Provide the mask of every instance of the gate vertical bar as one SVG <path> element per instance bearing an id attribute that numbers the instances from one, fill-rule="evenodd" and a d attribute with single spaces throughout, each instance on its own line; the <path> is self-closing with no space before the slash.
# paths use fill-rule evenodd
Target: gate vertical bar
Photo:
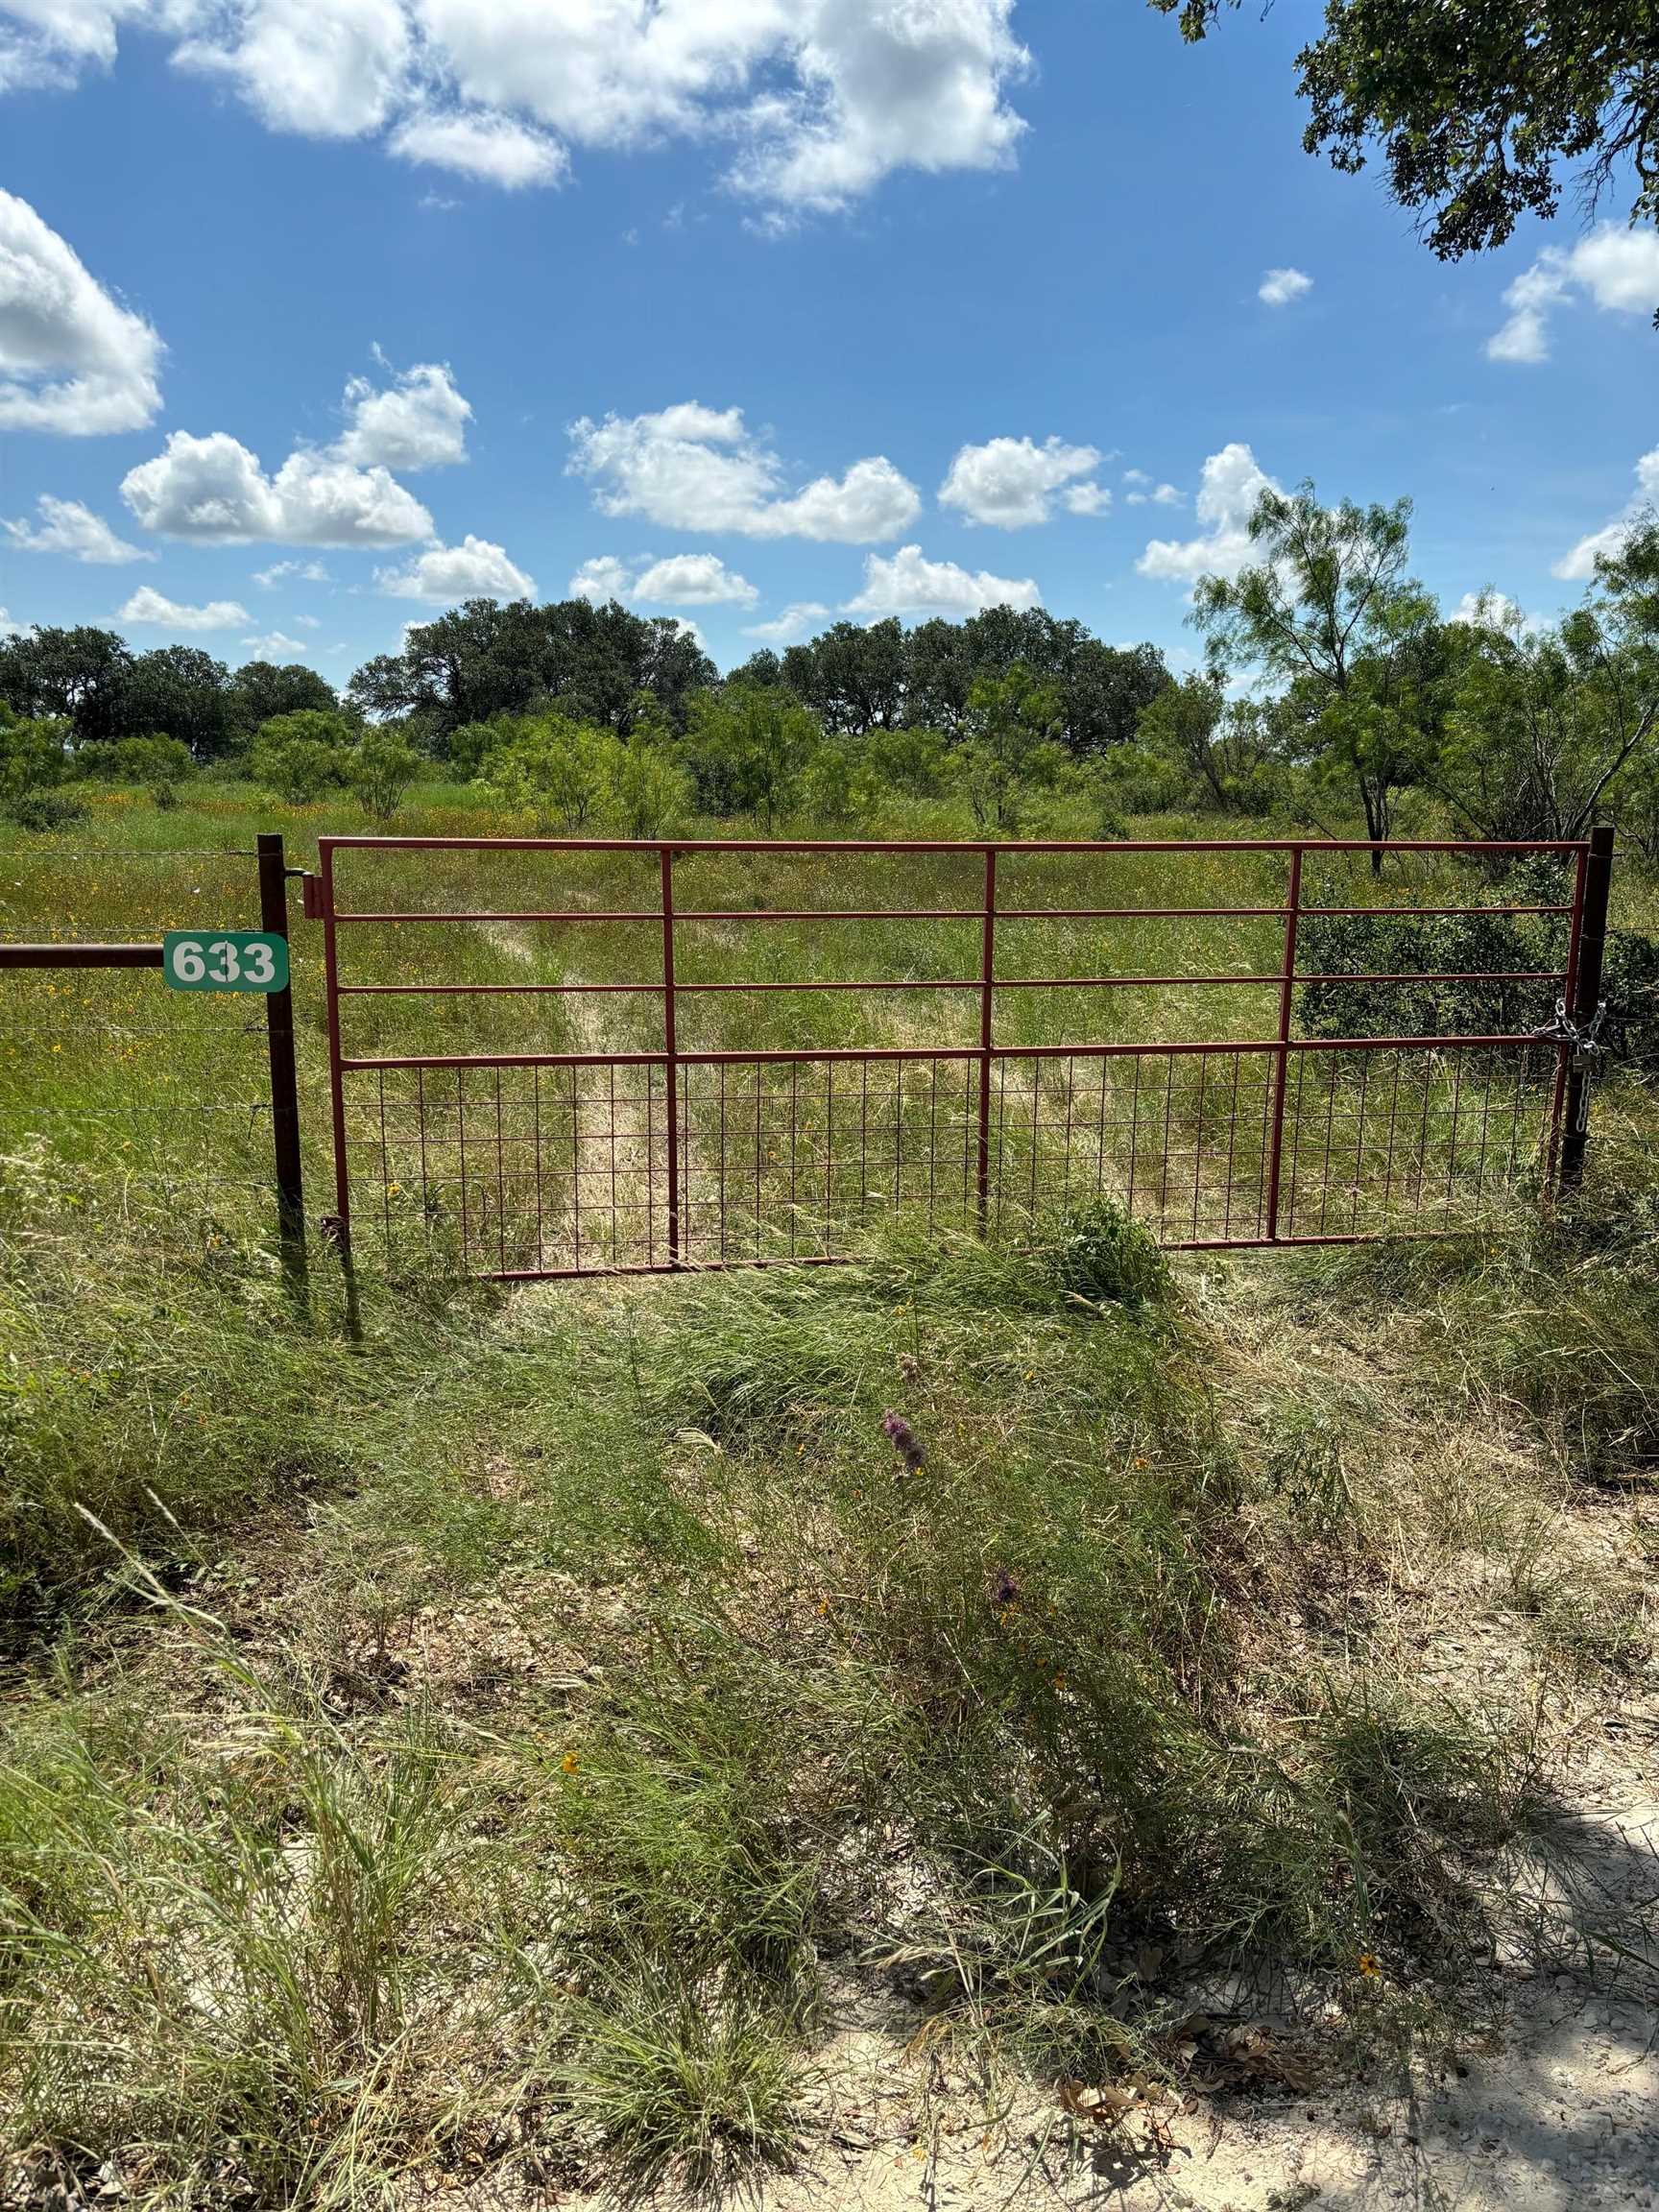
<path id="1" fill-rule="evenodd" d="M 990 1174 L 990 1101 L 994 1017 L 996 944 L 997 848 L 987 847 L 984 853 L 984 883 L 981 957 L 976 1167 L 976 1208 L 979 1230 L 983 1236 L 988 1224 Z"/>
<path id="2" fill-rule="evenodd" d="M 1566 1104 L 1571 1054 L 1566 1045 L 1557 1047 L 1550 1111 L 1546 1168 L 1543 1180 L 1543 1206 L 1548 1215 L 1560 1196 L 1562 1150 L 1566 1119 Z M 1569 1009 L 1575 1004 L 1589 858 L 1587 843 L 1576 855 L 1569 926 L 1569 936 L 1560 1004 Z"/>
<path id="3" fill-rule="evenodd" d="M 1593 829 L 1584 866 L 1576 960 L 1574 967 L 1572 1019 L 1580 1029 L 1593 1022 L 1600 1003 L 1616 832 L 1610 825 Z M 1575 1055 L 1568 1077 L 1565 1127 L 1558 1186 L 1563 1196 L 1574 1194 L 1582 1185 L 1589 1124 L 1591 1068 Z"/>
<path id="4" fill-rule="evenodd" d="M 304 1275 L 304 1203 L 291 982 L 265 998 L 279 1233 L 284 1270 L 296 1285 Z M 289 942 L 287 875 L 283 836 L 276 832 L 257 833 L 261 930 Z"/>
<path id="5" fill-rule="evenodd" d="M 677 1269 L 681 1266 L 681 1195 L 679 1143 L 679 1101 L 673 874 L 673 848 L 665 844 L 660 848 L 665 1062 L 667 1218 L 667 1244 L 670 1268 Z"/>
<path id="6" fill-rule="evenodd" d="M 327 1226 L 344 1257 L 349 1250 L 349 1184 L 338 982 L 334 880 L 334 854 L 331 840 L 319 839 L 321 902 L 324 931 L 326 1026 L 329 1055 L 330 1094 L 335 1170 L 336 1211 Z"/>
<path id="7" fill-rule="evenodd" d="M 1278 1242 L 1284 1134 L 1296 968 L 1304 848 L 1298 844 L 1292 849 L 1286 912 L 1285 946 L 1279 1010 L 1279 1045 L 1275 1069 L 1266 1214 L 1267 1241 Z"/>

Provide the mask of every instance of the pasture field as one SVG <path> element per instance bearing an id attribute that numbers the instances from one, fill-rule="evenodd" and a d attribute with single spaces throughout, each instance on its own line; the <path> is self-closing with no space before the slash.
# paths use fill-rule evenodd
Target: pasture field
<path id="1" fill-rule="evenodd" d="M 319 1244 L 302 1310 L 282 1282 L 272 1237 L 257 1002 L 167 995 L 154 974 L 48 974 L 0 983 L 0 1575 L 8 1603 L 0 1748 L 0 2202 L 197 2206 L 581 2203 L 760 2187 L 779 2205 L 1083 2201 L 1116 2174 L 1131 2201 L 1263 2202 L 1222 2156 L 1209 2196 L 1192 2147 L 1321 2116 L 1320 2130 L 1362 2170 L 1385 2139 L 1433 2145 L 1441 2100 L 1506 2030 L 1530 2034 L 1527 1993 L 1586 1987 L 1607 2006 L 1607 2066 L 1639 2069 L 1656 1992 L 1653 1854 L 1623 1809 L 1651 1802 L 1656 1693 L 1650 1583 L 1659 1540 L 1659 1133 L 1647 1089 L 1602 1086 L 1581 1204 L 1546 1219 L 1527 1162 L 1481 1183 L 1477 1205 L 1448 1101 L 1424 1099 L 1424 1153 L 1445 1171 L 1462 1234 L 1284 1253 L 1164 1257 L 1096 1193 L 1097 1175 L 970 1234 L 969 1210 L 894 1203 L 835 1215 L 852 1267 L 502 1287 L 358 1253 L 360 1337 L 349 1335 L 339 1269 Z M 41 838 L 0 837 L 0 936 L 127 939 L 203 923 L 252 926 L 255 828 L 279 827 L 309 866 L 317 833 L 367 827 L 348 808 L 285 810 L 233 785 L 199 785 L 166 814 L 121 795 Z M 1009 991 L 999 1041 L 1165 1037 L 1223 1045 L 1273 1034 L 1280 925 L 1264 916 L 1201 923 L 1008 923 L 998 977 L 1107 973 L 1167 976 L 1154 993 Z M 633 983 L 656 977 L 655 924 L 348 928 L 347 971 L 363 980 Z M 685 925 L 682 983 L 974 977 L 978 923 Z M 349 1039 L 365 1052 L 656 1046 L 659 1001 L 618 994 L 348 1002 Z M 681 1046 L 935 1044 L 974 1037 L 968 992 L 713 993 L 686 999 Z M 998 898 L 1041 908 L 1276 904 L 1284 861 L 1262 854 L 1020 861 Z M 698 910 L 770 904 L 973 906 L 972 862 L 687 860 L 676 900 Z M 550 888 L 541 862 L 510 855 L 491 878 L 450 857 L 349 855 L 349 904 L 654 905 L 637 860 L 594 855 Z M 296 1014 L 313 1215 L 326 1210 L 331 1169 L 316 926 L 295 920 Z M 1566 2122 L 1519 2135 L 1501 2190 L 1556 2185 L 1571 2158 Z M 471 794 L 417 792 L 397 827 L 409 834 L 491 834 Z M 1207 1194 L 1208 1109 L 1186 1089 L 1155 1098 Z M 403 1161 L 363 1154 L 389 1232 L 413 1187 Z M 916 1098 L 841 1125 L 900 1140 L 899 1199 Z M 1391 868 L 1379 895 L 1408 903 L 1461 863 Z M 1615 920 L 1652 927 L 1653 888 L 1623 872 Z M 1370 902 L 1364 867 L 1333 872 L 1321 902 Z M 1200 821 L 1136 823 L 1150 837 L 1223 833 Z M 895 835 L 957 833 L 925 809 Z"/>

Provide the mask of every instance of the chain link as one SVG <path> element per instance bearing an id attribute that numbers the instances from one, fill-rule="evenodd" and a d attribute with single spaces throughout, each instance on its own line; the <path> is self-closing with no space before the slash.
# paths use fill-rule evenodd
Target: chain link
<path id="1" fill-rule="evenodd" d="M 1565 998 L 1557 998 L 1552 1021 L 1532 1032 L 1537 1041 L 1554 1044 L 1569 1051 L 1574 1072 L 1594 1072 L 1597 1063 L 1607 1054 L 1608 1048 L 1599 1039 L 1608 1009 L 1606 1000 L 1599 1001 L 1592 1021 L 1581 1026 L 1572 1018 Z"/>

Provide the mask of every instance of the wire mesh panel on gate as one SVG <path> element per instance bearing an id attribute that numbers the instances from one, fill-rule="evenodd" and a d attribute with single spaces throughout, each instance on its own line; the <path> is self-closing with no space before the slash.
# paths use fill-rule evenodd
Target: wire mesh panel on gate
<path id="1" fill-rule="evenodd" d="M 394 1269 L 439 1262 L 463 1272 L 509 1276 L 645 1268 L 665 1264 L 666 1130 L 664 1079 L 660 1066 L 608 1062 L 595 1065 L 384 1069 L 348 1094 L 348 1142 L 361 1176 L 353 1225 L 359 1238 L 378 1238 Z"/>
<path id="2" fill-rule="evenodd" d="M 841 1260 L 882 1224 L 1022 1237 L 1099 1195 L 1114 1198 L 1170 1246 L 1249 1246 L 1457 1227 L 1551 1175 L 1570 1056 L 1533 1034 L 1576 978 L 1587 847 L 1389 844 L 1373 878 L 1374 848 L 1353 841 L 1264 840 L 963 846 L 921 841 L 322 840 L 322 877 L 341 1221 L 397 1269 L 431 1264 L 509 1278 Z M 420 897 L 397 871 L 421 854 Z M 1524 861 L 1536 872 L 1506 893 L 1504 871 Z M 373 870 L 371 902 L 342 895 Z"/>

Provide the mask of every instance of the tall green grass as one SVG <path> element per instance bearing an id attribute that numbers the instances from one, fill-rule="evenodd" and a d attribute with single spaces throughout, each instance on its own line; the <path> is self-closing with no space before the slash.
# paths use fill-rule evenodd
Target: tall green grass
<path id="1" fill-rule="evenodd" d="M 361 1341 L 348 1341 L 336 1275 L 317 1255 L 308 1315 L 291 1300 L 252 1212 L 180 1250 L 111 1231 L 115 1164 L 9 1122 L 3 1172 L 0 1555 L 14 1657 L 0 1793 L 0 2198 L 115 2172 L 132 2203 L 394 2204 L 433 2181 L 512 2165 L 516 2185 L 719 2188 L 790 2162 L 806 2139 L 814 2047 L 848 1979 L 898 1993 L 926 2037 L 986 2088 L 1178 2076 L 1197 1987 L 1230 1973 L 1300 1990 L 1333 2040 L 1457 2012 L 1499 1939 L 1515 1939 L 1514 1869 L 1550 1811 L 1545 1694 L 1639 1663 L 1641 1596 L 1562 1563 L 1563 1499 L 1635 1489 L 1652 1457 L 1659 1310 L 1645 1101 L 1601 1101 L 1591 1189 L 1553 1224 L 1521 1208 L 1468 1238 L 1238 1262 L 1168 1263 L 1122 1214 L 1073 1195 L 1003 1242 L 871 1214 L 851 1267 L 494 1291 L 427 1283 L 418 1296 L 361 1274 Z M 1475 1553 L 1505 1570 L 1483 1584 L 1527 1663 L 1516 1681 L 1445 1683 L 1379 1620 L 1402 1556 L 1448 1586 Z M 816 957 L 868 974 L 901 947 L 805 927 L 752 939 L 759 962 Z M 518 950 L 473 949 L 479 975 L 523 969 Z M 600 868 L 570 896 L 611 903 L 625 885 Z M 601 974 L 626 949 L 598 939 L 582 955 Z M 202 820 L 241 835 L 234 793 Z M 1583 1595 L 1578 1641 L 1551 1583 Z M 788 1036 L 778 994 L 755 1034 Z M 722 861 L 709 903 L 741 890 Z M 132 1077 L 164 1099 L 156 1057 Z"/>

